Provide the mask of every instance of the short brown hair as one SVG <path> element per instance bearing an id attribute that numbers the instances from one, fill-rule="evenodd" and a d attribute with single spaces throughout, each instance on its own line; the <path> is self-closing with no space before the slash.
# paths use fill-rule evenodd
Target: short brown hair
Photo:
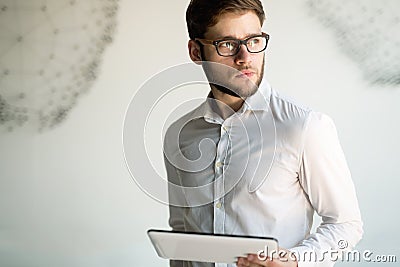
<path id="1" fill-rule="evenodd" d="M 188 31 L 190 39 L 200 38 L 204 38 L 204 34 L 206 33 L 208 28 L 214 26 L 217 22 L 219 16 L 224 13 L 231 12 L 239 13 L 247 11 L 254 11 L 258 17 L 262 26 L 265 19 L 265 15 L 262 4 L 259 0 L 191 0 L 186 12 L 186 19 Z"/>

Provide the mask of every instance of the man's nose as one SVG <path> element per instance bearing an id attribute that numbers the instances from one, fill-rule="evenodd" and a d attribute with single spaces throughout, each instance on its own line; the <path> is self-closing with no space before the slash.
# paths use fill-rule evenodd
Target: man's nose
<path id="1" fill-rule="evenodd" d="M 236 54 L 235 59 L 235 63 L 239 65 L 246 64 L 251 62 L 251 54 L 247 49 L 247 47 L 243 44 L 242 43 L 239 49 L 239 52 Z"/>

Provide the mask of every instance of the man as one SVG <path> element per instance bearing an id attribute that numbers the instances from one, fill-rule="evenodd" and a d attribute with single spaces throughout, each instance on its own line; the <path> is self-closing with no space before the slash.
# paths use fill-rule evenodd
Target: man
<path id="1" fill-rule="evenodd" d="M 261 30 L 265 16 L 260 0 L 191 0 L 186 16 L 190 39 L 188 45 L 190 58 L 197 64 L 202 66 L 210 84 L 211 91 L 207 100 L 200 106 L 177 121 L 168 129 L 164 142 L 165 162 L 169 181 L 170 213 L 169 222 L 173 230 L 181 231 L 268 236 L 278 238 L 280 246 L 286 249 L 279 259 L 268 258 L 264 260 L 254 254 L 238 258 L 237 266 L 331 266 L 335 263 L 326 257 L 328 251 L 350 249 L 360 241 L 363 232 L 360 213 L 353 183 L 332 120 L 325 115 L 301 106 L 287 99 L 272 89 L 264 79 L 264 56 L 269 36 Z M 172 261 L 170 266 L 215 266 L 211 263 Z M 314 211 L 321 217 L 323 222 L 314 233 L 310 233 Z"/>

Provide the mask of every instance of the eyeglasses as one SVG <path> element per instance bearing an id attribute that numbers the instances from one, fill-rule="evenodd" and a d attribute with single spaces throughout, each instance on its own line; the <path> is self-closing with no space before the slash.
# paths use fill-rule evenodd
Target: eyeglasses
<path id="1" fill-rule="evenodd" d="M 246 46 L 248 52 L 253 53 L 259 53 L 263 51 L 267 48 L 269 38 L 269 34 L 263 33 L 262 34 L 249 37 L 243 40 L 235 39 L 212 40 L 202 39 L 196 38 L 195 41 L 197 41 L 204 45 L 204 44 L 208 44 L 216 46 L 217 53 L 221 56 L 225 57 L 232 56 L 236 55 L 239 51 L 242 44 Z"/>

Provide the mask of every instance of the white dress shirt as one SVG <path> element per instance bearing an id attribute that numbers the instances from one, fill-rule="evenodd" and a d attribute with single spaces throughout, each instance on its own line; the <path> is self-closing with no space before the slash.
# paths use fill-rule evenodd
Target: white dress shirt
<path id="1" fill-rule="evenodd" d="M 328 116 L 301 106 L 281 95 L 271 88 L 264 79 L 256 94 L 246 99 L 241 109 L 224 120 L 214 111 L 210 99 L 171 125 L 164 139 L 164 155 L 168 179 L 171 183 L 169 188 L 170 210 L 169 223 L 173 230 L 225 234 L 264 236 L 275 237 L 279 242 L 279 246 L 302 255 L 312 251 L 321 256 L 327 250 L 338 249 L 338 243 L 345 241 L 348 245 L 345 249 L 352 249 L 362 236 L 362 223 L 354 186 L 333 122 Z M 298 267 L 309 266 L 332 266 L 334 262 L 327 260 L 323 262 L 299 259 Z M 214 266 L 209 263 L 171 261 L 171 266 Z M 314 211 L 323 219 L 315 233 L 310 233 Z M 233 264 L 217 264 L 215 266 L 236 266 Z"/>

